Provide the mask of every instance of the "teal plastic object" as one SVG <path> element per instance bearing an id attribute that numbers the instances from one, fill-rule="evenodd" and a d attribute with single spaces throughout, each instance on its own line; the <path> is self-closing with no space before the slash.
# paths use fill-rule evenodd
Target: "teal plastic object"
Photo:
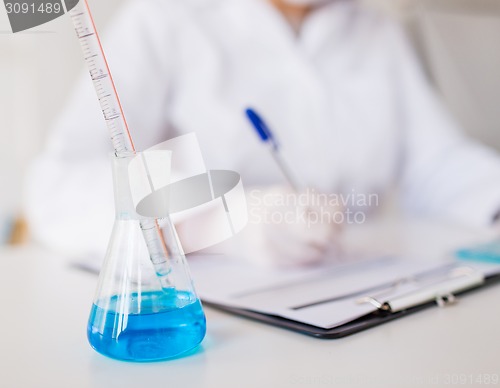
<path id="1" fill-rule="evenodd" d="M 473 247 L 465 248 L 459 250 L 455 252 L 455 255 L 458 259 L 463 260 L 476 261 L 492 263 L 500 264 L 500 239 L 487 243 L 478 245 Z"/>

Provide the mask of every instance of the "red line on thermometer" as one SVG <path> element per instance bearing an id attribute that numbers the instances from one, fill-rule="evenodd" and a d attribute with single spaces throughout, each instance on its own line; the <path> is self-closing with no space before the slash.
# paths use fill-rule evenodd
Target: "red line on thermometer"
<path id="1" fill-rule="evenodd" d="M 119 106 L 120 111 L 125 127 L 130 144 L 131 148 L 131 151 L 135 152 L 135 148 L 125 116 L 123 110 L 119 96 L 117 92 L 113 78 L 103 49 L 99 35 L 97 31 L 93 17 L 88 4 L 87 0 L 83 0 L 86 8 L 94 31 L 106 68 L 111 84 Z"/>

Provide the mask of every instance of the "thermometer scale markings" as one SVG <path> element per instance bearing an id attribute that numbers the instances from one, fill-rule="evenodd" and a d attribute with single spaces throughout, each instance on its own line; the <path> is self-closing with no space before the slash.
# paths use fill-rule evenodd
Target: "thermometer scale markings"
<path id="1" fill-rule="evenodd" d="M 106 122 L 115 153 L 121 153 L 129 151 L 134 152 L 135 148 L 131 137 L 129 131 L 109 68 L 86 0 L 82 0 L 78 5 L 69 12 L 72 21 L 83 51 L 85 61 L 96 91 L 97 96 Z"/>
<path id="2" fill-rule="evenodd" d="M 83 53 L 101 108 L 116 155 L 125 154 L 129 152 L 135 152 L 135 149 L 112 76 L 88 5 L 87 0 L 81 0 L 73 9 L 68 12 L 73 22 Z M 157 220 L 141 220 L 141 227 L 152 263 L 163 288 L 170 288 L 175 286 L 169 276 L 172 269 L 169 262 L 170 253 L 162 234 Z"/>

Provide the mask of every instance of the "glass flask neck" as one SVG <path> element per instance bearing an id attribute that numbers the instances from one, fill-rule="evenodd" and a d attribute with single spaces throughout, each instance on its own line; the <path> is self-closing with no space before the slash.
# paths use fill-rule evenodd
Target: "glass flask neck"
<path id="1" fill-rule="evenodd" d="M 115 218 L 118 220 L 139 220 L 140 218 L 135 209 L 132 198 L 131 188 L 129 174 L 129 166 L 131 161 L 137 154 L 131 153 L 123 156 L 112 154 L 111 159 L 112 164 L 115 212 Z"/>

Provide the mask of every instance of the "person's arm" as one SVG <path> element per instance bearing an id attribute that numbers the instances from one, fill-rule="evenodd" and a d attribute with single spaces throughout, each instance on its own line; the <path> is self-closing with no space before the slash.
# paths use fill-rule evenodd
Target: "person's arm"
<path id="1" fill-rule="evenodd" d="M 41 243 L 70 254 L 101 257 L 106 248 L 114 218 L 111 169 L 109 155 L 112 150 L 108 132 L 89 76 L 86 71 L 80 78 L 71 98 L 51 132 L 43 153 L 35 162 L 28 177 L 26 201 L 26 210 L 33 237 Z M 141 150 L 167 138 L 167 99 L 169 91 L 172 61 L 170 30 L 173 26 L 174 15 L 165 11 L 158 1 L 136 1 L 127 5 L 118 15 L 105 34 L 103 45 L 136 147 Z"/>
<path id="2" fill-rule="evenodd" d="M 468 138 L 458 130 L 458 126 L 448 113 L 427 80 L 423 71 L 400 30 L 391 31 L 391 44 L 394 50 L 394 74 L 396 74 L 396 85 L 400 103 L 400 122 L 403 130 L 402 143 L 402 153 L 401 186 L 404 205 L 410 212 L 426 216 L 437 216 L 465 224 L 489 226 L 500 209 L 500 158 L 498 154 Z"/>

